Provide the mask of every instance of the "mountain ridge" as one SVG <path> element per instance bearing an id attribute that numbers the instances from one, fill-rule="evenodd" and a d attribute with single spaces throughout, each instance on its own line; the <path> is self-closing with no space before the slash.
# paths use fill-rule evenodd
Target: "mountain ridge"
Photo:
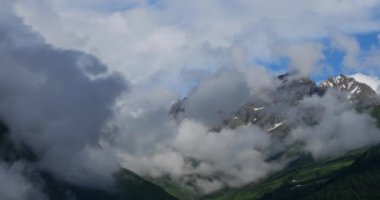
<path id="1" fill-rule="evenodd" d="M 295 106 L 297 104 L 305 97 L 309 97 L 315 95 L 322 96 L 330 90 L 333 90 L 339 92 L 358 107 L 361 108 L 367 108 L 371 106 L 380 104 L 380 100 L 376 92 L 370 87 L 364 83 L 359 82 L 342 74 L 334 77 L 332 76 L 318 85 L 315 82 L 308 78 L 298 78 L 289 73 L 277 76 L 277 77 L 282 83 L 275 89 L 272 102 L 267 103 L 263 102 L 251 102 L 249 101 L 244 104 L 231 116 L 223 119 L 223 124 L 218 127 L 212 127 L 213 130 L 219 130 L 223 126 L 234 128 L 244 125 L 257 124 L 265 130 L 274 131 L 287 121 L 285 116 L 279 117 L 279 113 L 272 114 L 264 111 L 276 109 L 277 106 L 279 110 L 283 104 Z M 188 98 L 191 98 L 191 92 L 190 95 L 174 103 L 169 110 L 169 114 L 179 121 L 186 117 L 186 102 Z M 268 121 L 270 122 L 268 126 Z"/>
<path id="2" fill-rule="evenodd" d="M 322 97 L 327 94 L 337 95 L 340 101 L 345 102 L 349 107 L 358 112 L 364 112 L 373 113 L 373 110 L 380 105 L 378 96 L 374 90 L 366 84 L 358 82 L 353 78 L 348 77 L 342 74 L 334 77 L 330 77 L 319 84 L 308 78 L 302 78 L 288 74 L 277 76 L 281 83 L 273 90 L 269 91 L 273 96 L 272 101 L 267 102 L 263 101 L 249 101 L 241 105 L 242 106 L 228 118 L 224 118 L 222 123 L 217 127 L 210 127 L 210 131 L 216 134 L 223 128 L 234 129 L 245 125 L 245 127 L 254 125 L 259 127 L 276 138 L 282 139 L 294 129 L 300 121 L 305 124 L 311 127 L 315 126 L 318 122 L 318 108 L 309 110 L 302 110 L 303 115 L 295 116 L 295 120 L 290 120 L 287 114 L 287 109 L 298 108 L 305 97 L 312 98 L 313 96 Z M 170 107 L 169 114 L 179 122 L 184 119 L 191 116 L 187 115 L 186 101 L 191 97 L 191 92 L 190 95 L 176 102 Z M 278 152 L 272 155 L 269 159 L 279 159 L 284 156 L 298 154 L 302 154 L 296 145 L 282 152 Z M 379 122 L 379 117 L 372 114 Z M 309 108 L 299 108 L 302 109 L 311 109 Z"/>

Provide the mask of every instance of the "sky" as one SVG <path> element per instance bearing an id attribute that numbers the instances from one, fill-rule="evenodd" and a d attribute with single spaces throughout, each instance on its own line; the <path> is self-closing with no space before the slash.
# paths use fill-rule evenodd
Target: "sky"
<path id="1" fill-rule="evenodd" d="M 376 0 L 322 1 L 305 1 L 297 0 L 279 1 L 241 0 L 232 2 L 211 0 L 207 1 L 138 0 L 86 1 L 57 0 L 29 1 L 17 0 L 15 4 L 16 13 L 23 18 L 24 22 L 44 37 L 47 42 L 59 47 L 80 50 L 94 55 L 112 69 L 121 72 L 132 83 L 138 84 L 152 82 L 164 85 L 183 95 L 187 94 L 203 76 L 207 76 L 228 65 L 245 65 L 249 66 L 262 65 L 273 74 L 283 73 L 293 68 L 303 69 L 301 72 L 319 81 L 329 76 L 344 73 L 352 74 L 358 72 L 376 76 L 380 75 L 376 66 L 376 58 L 379 51 L 379 4 Z M 313 51 L 315 57 L 300 59 L 283 46 L 291 46 L 293 52 Z M 301 65 L 313 65 L 308 69 Z M 347 58 L 344 62 L 345 54 Z"/>
<path id="2" fill-rule="evenodd" d="M 274 75 L 290 72 L 303 77 L 310 77 L 317 82 L 341 73 L 354 77 L 379 91 L 380 61 L 380 2 L 376 0 L 268 0 L 264 1 L 256 0 L 195 0 L 191 1 L 167 0 L 1 0 L 0 12 L 0 119 L 10 126 L 13 141 L 26 143 L 41 159 L 34 167 L 49 171 L 59 178 L 72 183 L 97 187 L 108 187 L 112 181 L 112 174 L 122 166 L 144 176 L 155 177 L 168 176 L 178 183 L 184 183 L 193 177 L 194 185 L 206 193 L 225 187 L 237 187 L 262 178 L 284 167 L 289 160 L 268 162 L 269 157 L 295 144 L 304 143 L 303 150 L 317 159 L 340 155 L 350 150 L 379 142 L 380 134 L 373 119 L 367 113 L 358 113 L 349 102 L 340 102 L 339 93 L 329 92 L 324 96 L 313 96 L 302 99 L 297 108 L 285 103 L 272 112 L 288 115 L 289 121 L 298 124 L 282 142 L 270 137 L 267 130 L 255 125 L 240 127 L 236 129 L 222 128 L 218 134 L 209 129 L 218 125 L 248 101 L 271 102 L 283 97 L 274 92 L 280 82 Z M 10 189 L 24 184 L 21 200 L 30 193 L 41 195 L 22 174 L 25 163 L 0 164 L 0 185 L 5 183 L 9 176 L 18 177 Z M 178 121 L 168 115 L 170 106 L 184 96 L 188 97 L 184 105 L 187 111 L 183 120 Z M 313 115 L 319 123 L 314 126 L 302 123 L 301 117 L 308 117 L 307 110 L 319 109 L 318 115 Z M 192 159 L 198 161 L 198 165 L 193 165 Z"/>

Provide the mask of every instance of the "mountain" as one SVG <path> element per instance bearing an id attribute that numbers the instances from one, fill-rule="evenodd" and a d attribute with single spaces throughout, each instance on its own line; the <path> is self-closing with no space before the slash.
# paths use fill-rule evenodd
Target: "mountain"
<path id="1" fill-rule="evenodd" d="M 380 104 L 379 98 L 375 91 L 366 84 L 358 82 L 354 79 L 343 75 L 339 75 L 335 77 L 331 77 L 317 85 L 316 83 L 308 78 L 296 78 L 290 74 L 284 74 L 277 77 L 282 83 L 274 90 L 270 90 L 267 95 L 271 97 L 271 101 L 261 101 L 256 99 L 249 101 L 241 106 L 235 113 L 228 117 L 223 119 L 223 123 L 216 127 L 211 127 L 213 131 L 217 131 L 224 127 L 235 128 L 241 126 L 246 126 L 255 125 L 260 127 L 264 130 L 280 135 L 286 135 L 291 128 L 299 124 L 299 121 L 288 121 L 288 111 L 297 107 L 300 101 L 306 97 L 314 95 L 323 96 L 328 90 L 334 90 L 340 93 L 357 108 L 363 110 L 368 110 L 374 105 Z M 191 95 L 172 105 L 169 114 L 179 121 L 187 117 L 186 108 L 186 102 Z M 317 120 L 313 110 L 302 110 L 303 116 L 300 117 L 303 123 L 311 125 L 315 124 Z"/>
<path id="2" fill-rule="evenodd" d="M 306 154 L 302 154 L 295 160 L 288 164 L 286 168 L 258 182 L 251 183 L 239 188 L 227 188 L 205 196 L 202 199 L 213 200 L 276 200 L 295 199 L 293 200 L 337 199 L 341 200 L 348 199 L 362 199 L 375 200 L 380 199 L 380 145 L 376 145 L 372 147 L 366 147 L 349 152 L 341 156 L 316 161 Z M 371 108 L 371 114 L 377 121 L 380 128 L 380 104 Z"/>
<path id="3" fill-rule="evenodd" d="M 115 182 L 111 189 L 97 188 L 76 185 L 59 179 L 49 172 L 33 167 L 34 163 L 38 161 L 38 157 L 25 145 L 16 144 L 12 141 L 8 126 L 0 121 L 0 158 L 1 162 L 10 165 L 17 162 L 22 162 L 29 167 L 26 171 L 23 171 L 23 173 L 29 181 L 39 188 L 42 188 L 43 192 L 50 200 L 70 200 L 74 199 L 79 200 L 156 200 L 174 200 L 176 199 L 160 187 L 125 169 L 121 169 L 115 176 Z"/>
<path id="4" fill-rule="evenodd" d="M 339 75 L 335 77 L 331 77 L 317 85 L 316 83 L 308 78 L 296 78 L 290 74 L 284 74 L 277 77 L 282 83 L 273 91 L 268 91 L 268 95 L 273 99 L 268 102 L 262 101 L 255 99 L 244 104 L 231 116 L 223 119 L 223 124 L 213 129 L 218 130 L 224 126 L 235 128 L 243 125 L 247 126 L 252 125 L 257 125 L 269 132 L 276 132 L 283 133 L 292 126 L 292 122 L 287 121 L 288 116 L 286 115 L 289 108 L 296 107 L 304 97 L 315 95 L 323 96 L 328 90 L 334 90 L 340 92 L 349 101 L 359 108 L 367 109 L 372 106 L 380 104 L 379 98 L 374 90 L 366 84 L 358 82 L 354 78 L 350 78 L 344 75 Z M 179 121 L 186 117 L 187 117 L 185 103 L 190 96 L 189 96 L 181 100 L 180 100 L 171 106 L 169 114 Z M 312 119 L 307 123 L 313 123 L 313 116 L 306 116 L 304 117 Z"/>
<path id="5" fill-rule="evenodd" d="M 287 111 L 291 108 L 298 105 L 298 104 L 305 96 L 321 95 L 323 91 L 312 80 L 305 78 L 293 79 L 290 75 L 286 74 L 277 77 L 281 80 L 281 85 L 269 94 L 272 98 L 272 101 L 266 102 L 249 102 L 241 106 L 241 108 L 229 119 L 225 120 L 227 126 L 234 128 L 243 125 L 249 126 L 250 125 L 256 125 L 269 132 L 286 133 L 288 129 L 292 126 L 291 122 L 287 120 Z"/>
<path id="6" fill-rule="evenodd" d="M 370 96 L 376 95 L 375 91 L 371 90 L 373 89 L 367 85 L 363 83 L 358 82 L 353 78 L 346 77 L 345 75 L 339 75 L 335 77 L 331 77 L 320 84 L 320 88 L 325 89 L 329 88 L 333 88 L 337 89 L 341 91 L 345 91 L 349 92 L 351 96 L 349 97 L 354 97 L 355 95 Z"/>
<path id="7" fill-rule="evenodd" d="M 378 179 L 376 170 L 380 170 L 380 166 L 373 165 L 372 171 L 362 168 L 357 168 L 364 156 L 376 150 L 370 149 L 361 149 L 329 160 L 316 161 L 309 155 L 297 150 L 295 145 L 282 152 L 273 155 L 270 159 L 280 159 L 285 156 L 297 154 L 296 159 L 281 171 L 258 182 L 251 183 L 239 188 L 226 188 L 211 194 L 201 197 L 205 199 L 231 200 L 254 199 L 334 199 L 339 196 L 346 200 L 353 196 L 357 199 L 377 199 L 377 190 L 380 185 L 376 183 Z M 258 126 L 274 137 L 283 138 L 300 123 L 312 126 L 318 125 L 318 109 L 304 108 L 299 105 L 305 97 L 318 96 L 322 97 L 329 92 L 334 92 L 334 95 L 338 95 L 341 101 L 346 103 L 360 112 L 368 112 L 377 120 L 380 128 L 380 102 L 377 94 L 371 87 L 352 78 L 342 75 L 331 77 L 318 84 L 308 78 L 299 78 L 289 74 L 279 75 L 280 85 L 267 93 L 271 98 L 270 102 L 253 99 L 241 105 L 239 109 L 229 117 L 223 119 L 223 123 L 218 127 L 212 127 L 211 131 L 217 132 L 223 128 L 236 128 L 240 126 Z M 191 95 L 172 105 L 169 114 L 179 121 L 187 117 L 192 117 L 187 115 L 186 101 L 191 97 Z M 290 120 L 287 113 L 298 109 L 295 119 Z M 370 163 L 375 162 L 379 158 L 375 155 L 369 157 L 366 162 Z M 360 186 L 353 182 L 356 178 L 363 178 Z M 339 195 L 334 196 L 334 190 L 340 191 Z M 368 193 L 373 193 L 373 196 L 368 196 Z M 355 188 L 362 188 L 357 192 Z"/>
<path id="8" fill-rule="evenodd" d="M 42 189 L 44 193 L 52 200 L 67 200 L 71 199 L 84 200 L 142 200 L 146 199 L 169 200 L 178 198 L 184 200 L 207 199 L 229 200 L 260 199 L 270 200 L 277 199 L 380 199 L 380 183 L 380 146 L 356 150 L 339 157 L 316 161 L 308 154 L 298 151 L 295 145 L 281 152 L 276 152 L 267 159 L 274 160 L 291 155 L 298 155 L 284 169 L 257 182 L 253 182 L 238 188 L 225 188 L 214 193 L 205 195 L 191 188 L 184 187 L 166 177 L 151 180 L 145 179 L 126 169 L 122 169 L 114 175 L 115 181 L 111 188 L 106 189 L 83 186 L 74 184 L 61 180 L 51 173 L 40 169 L 35 166 L 39 158 L 26 145 L 14 143 L 7 125 L 0 121 L 0 161 L 9 165 L 22 161 L 28 166 L 28 170 L 23 173 L 27 180 Z M 341 101 L 346 101 L 361 112 L 371 112 L 372 116 L 377 119 L 380 128 L 380 104 L 376 93 L 367 85 L 343 75 L 332 77 L 318 84 L 307 78 L 298 78 L 288 74 L 277 76 L 280 83 L 275 89 L 266 91 L 268 96 L 272 97 L 270 101 L 254 99 L 243 104 L 232 115 L 225 118 L 219 127 L 210 127 L 212 131 L 216 133 L 222 128 L 236 128 L 240 126 L 248 126 L 255 125 L 260 127 L 269 134 L 281 140 L 300 122 L 312 126 L 318 123 L 317 111 L 309 108 L 305 109 L 299 106 L 305 97 L 326 95 L 330 90 L 334 90 L 344 97 Z M 170 113 L 175 119 L 179 121 L 187 117 L 187 110 L 185 104 L 189 96 L 171 106 Z M 289 119 L 288 110 L 299 109 L 303 112 L 293 120 Z"/>
<path id="9" fill-rule="evenodd" d="M 322 82 L 321 82 L 320 86 L 321 90 L 326 90 L 330 88 L 333 88 L 340 91 L 348 93 L 347 98 L 353 101 L 360 102 L 364 103 L 363 102 L 371 104 L 372 102 L 370 101 L 375 101 L 376 95 L 377 95 L 375 91 L 369 86 L 367 84 L 356 81 L 354 78 L 350 78 L 344 75 L 339 75 L 335 77 L 330 77 L 329 79 Z"/>

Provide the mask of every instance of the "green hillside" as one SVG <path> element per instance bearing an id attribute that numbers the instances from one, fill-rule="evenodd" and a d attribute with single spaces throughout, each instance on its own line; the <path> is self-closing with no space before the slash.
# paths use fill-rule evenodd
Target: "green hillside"
<path id="1" fill-rule="evenodd" d="M 265 200 L 294 199 L 320 200 L 329 199 L 337 199 L 341 200 L 348 199 L 380 199 L 380 145 L 366 150 L 363 149 L 351 152 L 339 158 L 306 164 L 302 164 L 296 167 L 290 167 L 278 173 L 271 176 L 257 184 L 250 184 L 235 190 L 226 190 L 204 197 L 204 199 L 225 200 L 236 200 L 261 199 Z"/>
<path id="2" fill-rule="evenodd" d="M 265 195 L 260 199 L 308 199 L 312 200 L 323 199 L 337 199 L 341 200 L 348 199 L 380 199 L 380 146 L 376 146 L 365 152 L 354 161 L 350 166 L 342 168 L 333 172 L 329 177 L 314 179 L 316 180 L 304 183 L 298 187 L 290 187 L 290 185 L 284 185 L 271 193 Z"/>
<path id="3" fill-rule="evenodd" d="M 233 200 L 256 199 L 260 199 L 273 193 L 277 193 L 278 191 L 287 189 L 292 190 L 299 188 L 304 188 L 305 185 L 316 184 L 320 184 L 326 181 L 333 174 L 337 171 L 351 165 L 355 160 L 360 155 L 361 151 L 355 151 L 336 159 L 310 163 L 310 159 L 308 156 L 304 156 L 293 163 L 289 167 L 277 173 L 258 183 L 252 183 L 236 190 L 224 191 L 209 195 L 204 199 L 210 199 L 225 200 L 229 199 Z"/>

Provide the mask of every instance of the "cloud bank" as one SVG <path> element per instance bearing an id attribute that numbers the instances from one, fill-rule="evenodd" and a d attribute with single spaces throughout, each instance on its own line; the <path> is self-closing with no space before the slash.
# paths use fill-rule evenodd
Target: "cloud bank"
<path id="1" fill-rule="evenodd" d="M 109 183 L 111 173 L 118 168 L 117 163 L 106 153 L 99 148 L 98 141 L 102 133 L 102 128 L 112 114 L 112 110 L 116 97 L 127 89 L 125 80 L 116 74 L 109 73 L 107 69 L 99 60 L 92 56 L 78 51 L 57 49 L 45 43 L 41 37 L 31 32 L 29 28 L 23 24 L 20 18 L 15 16 L 6 8 L 1 8 L 0 21 L 0 113 L 1 119 L 10 126 L 12 138 L 18 143 L 25 143 L 38 155 L 40 167 L 55 172 L 61 178 L 67 181 L 78 183 Z"/>
<path id="2" fill-rule="evenodd" d="M 300 121 L 299 125 L 291 128 L 289 133 L 282 141 L 259 126 L 244 126 L 233 129 L 225 127 L 216 132 L 214 128 L 220 126 L 243 104 L 250 101 L 273 103 L 276 99 L 276 90 L 281 83 L 273 74 L 286 70 L 295 71 L 297 75 L 307 76 L 319 72 L 323 66 L 325 48 L 344 52 L 343 65 L 345 70 L 362 70 L 361 65 L 375 72 L 378 67 L 375 63 L 378 47 L 364 51 L 351 34 L 380 30 L 376 10 L 379 6 L 379 1 L 313 1 L 306 3 L 300 0 L 279 1 L 235 1 L 231 3 L 219 1 L 198 1 L 186 2 L 164 0 L 151 3 L 144 1 L 80 1 L 26 1 L 20 0 L 13 2 L 2 0 L 4 4 L 0 10 L 0 117 L 11 127 L 13 141 L 27 144 L 39 156 L 38 167 L 53 172 L 57 177 L 76 184 L 93 185 L 99 183 L 106 185 L 112 181 L 111 174 L 119 169 L 119 164 L 142 175 L 153 177 L 168 176 L 179 183 L 190 185 L 204 192 L 210 192 L 225 187 L 236 187 L 257 180 L 285 166 L 293 157 L 272 161 L 271 157 L 301 143 L 301 150 L 317 159 L 339 155 L 347 151 L 378 142 L 380 137 L 374 120 L 365 113 L 359 113 L 338 94 L 331 92 L 322 97 L 314 96 L 303 99 L 298 103 L 299 107 L 293 107 L 287 103 L 272 111 L 289 117 L 288 121 Z M 170 105 L 191 90 L 184 104 L 185 112 L 182 120 L 174 120 L 168 113 Z M 17 178 L 15 184 L 23 185 L 20 195 L 29 193 L 30 186 L 19 173 L 0 166 L 0 178 L 10 176 Z M 276 69 L 268 66 L 274 64 L 282 64 L 283 59 L 289 62 L 288 68 Z M 299 117 L 312 118 L 317 124 L 302 123 Z M 309 110 L 317 110 L 319 114 L 310 116 Z M 324 37 L 329 39 L 330 46 L 323 42 Z"/>
<path id="3" fill-rule="evenodd" d="M 218 1 L 214 0 L 206 2 L 198 0 L 189 2 L 168 0 L 151 1 L 137 0 L 122 1 L 116 0 L 111 2 L 104 0 L 77 2 L 73 1 L 47 0 L 35 2 L 19 0 L 16 4 L 17 12 L 35 31 L 40 32 L 49 43 L 61 47 L 78 49 L 95 55 L 113 69 L 120 71 L 132 82 L 150 82 L 154 79 L 169 85 L 184 84 L 178 77 L 182 71 L 193 70 L 204 70 L 214 72 L 225 66 L 228 56 L 229 49 L 240 46 L 245 50 L 245 60 L 250 63 L 260 61 L 271 62 L 279 56 L 289 56 L 293 66 L 305 73 L 313 71 L 311 65 L 321 58 L 319 51 L 324 43 L 320 40 L 337 38 L 336 47 L 345 51 L 347 55 L 346 64 L 350 65 L 355 64 L 348 59 L 361 50 L 355 43 L 341 38 L 356 34 L 380 31 L 378 14 L 379 2 L 375 0 L 360 1 L 314 0 L 307 2 L 300 0 L 287 0 L 279 2 L 274 0 L 264 1 L 257 0 L 251 1 L 240 0 L 232 2 Z M 277 46 L 284 42 L 291 50 L 285 50 L 279 55 L 273 51 L 273 46 Z M 304 53 L 305 60 L 295 59 Z M 371 64 L 375 56 L 370 57 L 367 62 Z"/>

